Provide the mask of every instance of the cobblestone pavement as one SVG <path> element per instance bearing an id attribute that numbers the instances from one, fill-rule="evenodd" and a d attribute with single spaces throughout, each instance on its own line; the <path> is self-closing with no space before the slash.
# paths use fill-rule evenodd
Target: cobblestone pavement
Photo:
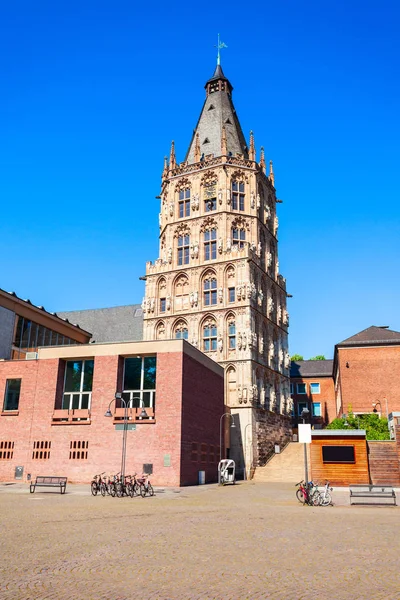
<path id="1" fill-rule="evenodd" d="M 375 599 L 400 599 L 400 538 L 398 534 L 399 508 L 345 506 L 347 496 L 334 491 L 339 506 L 324 508 L 303 507 L 296 501 L 294 485 L 250 483 L 233 486 L 205 486 L 160 492 L 153 498 L 94 498 L 82 488 L 69 486 L 65 495 L 43 491 L 30 495 L 27 486 L 0 486 L 0 531 L 1 537 L 0 600 L 124 600 L 137 599 L 172 600 L 238 599 L 313 600 L 323 597 L 338 600 Z"/>

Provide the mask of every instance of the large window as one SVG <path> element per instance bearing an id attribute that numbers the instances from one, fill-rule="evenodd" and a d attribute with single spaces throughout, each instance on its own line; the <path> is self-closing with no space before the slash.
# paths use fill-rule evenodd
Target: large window
<path id="1" fill-rule="evenodd" d="M 245 246 L 246 233 L 244 229 L 232 228 L 232 245 L 237 246 L 241 249 Z"/>
<path id="2" fill-rule="evenodd" d="M 233 181 L 232 184 L 232 209 L 237 210 L 244 211 L 245 209 L 244 203 L 245 195 L 245 190 L 243 182 Z"/>
<path id="3" fill-rule="evenodd" d="M 178 339 L 183 339 L 188 340 L 188 330 L 187 325 L 183 320 L 176 325 L 175 330 L 175 338 Z"/>
<path id="4" fill-rule="evenodd" d="M 125 358 L 124 363 L 123 398 L 127 402 L 129 407 L 155 407 L 156 377 L 156 356 L 146 356 L 144 357 L 139 357 Z"/>
<path id="5" fill-rule="evenodd" d="M 310 390 L 311 394 L 320 394 L 320 383 L 310 383 Z"/>
<path id="6" fill-rule="evenodd" d="M 217 304 L 217 280 L 214 278 L 209 278 L 204 281 L 204 292 L 203 290 L 204 298 L 204 306 L 208 306 Z"/>
<path id="7" fill-rule="evenodd" d="M 204 324 L 203 331 L 203 348 L 204 352 L 207 352 L 217 350 L 217 327 L 214 321 L 209 320 Z"/>
<path id="8" fill-rule="evenodd" d="M 3 409 L 4 412 L 9 411 L 17 411 L 19 406 L 20 391 L 21 385 L 21 379 L 7 379 L 6 382 L 6 386 L 4 402 Z"/>
<path id="9" fill-rule="evenodd" d="M 355 463 L 355 447 L 352 445 L 343 445 L 339 446 L 331 445 L 322 446 L 322 457 L 324 463 Z"/>
<path id="10" fill-rule="evenodd" d="M 233 318 L 228 321 L 228 348 L 231 350 L 236 348 L 236 328 L 234 319 Z"/>
<path id="11" fill-rule="evenodd" d="M 91 404 L 91 400 L 94 365 L 94 359 L 88 360 L 75 360 L 67 361 L 66 365 L 64 390 L 62 409 L 89 409 Z"/>
<path id="12" fill-rule="evenodd" d="M 231 302 L 235 302 L 235 289 L 234 287 L 230 287 L 229 289 L 228 287 L 228 300 L 231 304 Z"/>
<path id="13" fill-rule="evenodd" d="M 217 255 L 217 230 L 215 229 L 204 232 L 204 256 L 206 261 L 216 259 Z"/>
<path id="14" fill-rule="evenodd" d="M 312 406 L 312 412 L 314 417 L 321 417 L 321 403 L 319 402 L 317 403 L 313 403 Z"/>
<path id="15" fill-rule="evenodd" d="M 190 216 L 190 189 L 184 189 L 186 190 L 181 190 L 179 193 L 179 218 Z"/>
<path id="16" fill-rule="evenodd" d="M 297 383 L 297 394 L 300 395 L 306 395 L 306 383 Z"/>
<path id="17" fill-rule="evenodd" d="M 35 352 L 41 346 L 45 346 L 68 345 L 76 342 L 65 336 L 25 318 L 18 315 L 12 347 L 12 359 L 24 359 L 27 352 Z"/>
<path id="18" fill-rule="evenodd" d="M 189 254 L 190 236 L 188 235 L 178 236 L 178 265 L 190 264 L 189 263 Z"/>

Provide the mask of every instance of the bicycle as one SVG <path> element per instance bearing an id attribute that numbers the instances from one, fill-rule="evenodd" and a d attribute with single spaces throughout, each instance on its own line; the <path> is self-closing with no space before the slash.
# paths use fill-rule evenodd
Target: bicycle
<path id="1" fill-rule="evenodd" d="M 318 490 L 316 485 L 311 481 L 306 484 L 303 480 L 295 485 L 300 488 L 296 492 L 296 496 L 300 503 L 304 505 L 306 504 L 310 506 L 318 506 L 320 499 L 320 493 Z"/>
<path id="2" fill-rule="evenodd" d="M 92 481 L 91 482 L 91 492 L 93 496 L 96 496 L 98 492 L 101 492 L 103 482 L 102 477 L 105 473 L 104 471 L 103 473 L 94 476 Z"/>
<path id="3" fill-rule="evenodd" d="M 319 505 L 322 506 L 328 506 L 333 505 L 332 498 L 330 492 L 333 491 L 333 488 L 328 486 L 330 486 L 330 483 L 327 479 L 326 481 L 323 492 L 319 492 L 320 496 L 320 500 Z"/>
<path id="4" fill-rule="evenodd" d="M 143 474 L 141 478 L 139 478 L 136 480 L 140 487 L 140 493 L 143 498 L 148 494 L 150 496 L 154 496 L 154 490 L 151 484 L 149 479 L 149 475 L 145 474 Z"/>

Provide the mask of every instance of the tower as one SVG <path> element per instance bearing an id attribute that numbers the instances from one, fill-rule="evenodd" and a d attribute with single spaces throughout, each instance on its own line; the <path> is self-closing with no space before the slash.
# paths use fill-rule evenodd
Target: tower
<path id="1" fill-rule="evenodd" d="M 264 463 L 274 444 L 289 438 L 291 404 L 289 391 L 288 316 L 286 305 L 286 281 L 279 273 L 277 233 L 278 222 L 272 160 L 267 171 L 263 148 L 257 163 L 253 132 L 248 147 L 232 102 L 232 86 L 218 64 L 212 77 L 205 83 L 206 98 L 184 161 L 178 164 L 172 142 L 169 159 L 165 158 L 161 185 L 160 240 L 159 259 L 146 265 L 146 289 L 143 301 L 144 323 L 144 340 L 184 338 L 223 366 L 225 370 L 225 402 L 234 417 L 235 433 L 231 438 L 230 456 L 242 471 Z"/>

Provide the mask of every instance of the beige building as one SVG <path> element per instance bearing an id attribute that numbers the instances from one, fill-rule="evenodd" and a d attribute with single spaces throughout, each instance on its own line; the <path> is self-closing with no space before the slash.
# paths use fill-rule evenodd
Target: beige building
<path id="1" fill-rule="evenodd" d="M 290 412 L 288 334 L 289 318 L 286 305 L 286 281 L 279 272 L 278 251 L 278 222 L 272 162 L 267 173 L 263 147 L 257 162 L 252 131 L 248 148 L 232 102 L 232 87 L 218 64 L 213 76 L 206 84 L 206 99 L 184 161 L 177 164 L 174 143 L 162 174 L 161 207 L 159 218 L 159 258 L 146 266 L 146 289 L 143 301 L 144 323 L 143 336 L 145 340 L 180 338 L 186 339 L 225 368 L 225 402 L 234 417 L 236 429 L 231 441 L 230 456 L 236 460 L 239 470 L 249 469 L 264 463 L 274 443 L 281 442 L 290 436 Z"/>

